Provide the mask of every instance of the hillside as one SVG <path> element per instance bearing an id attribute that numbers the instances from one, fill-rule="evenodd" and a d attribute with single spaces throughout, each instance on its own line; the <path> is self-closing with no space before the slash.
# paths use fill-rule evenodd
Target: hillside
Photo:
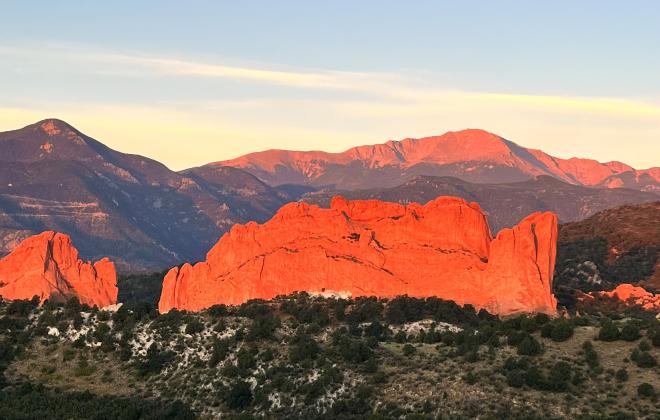
<path id="1" fill-rule="evenodd" d="M 221 234 L 235 223 L 251 220 L 265 221 L 283 204 L 296 198 L 286 191 L 270 187 L 246 172 L 233 168 L 214 168 L 210 170 L 191 170 L 181 174 L 170 170 L 159 162 L 140 156 L 120 153 L 85 135 L 66 123 L 50 119 L 13 131 L 0 133 L 0 254 L 8 252 L 26 237 L 47 230 L 61 231 L 70 235 L 86 260 L 107 256 L 116 261 L 121 270 L 162 269 L 183 261 L 200 259 Z"/>
<path id="2" fill-rule="evenodd" d="M 554 284 L 598 290 L 609 290 L 621 283 L 639 284 L 651 290 L 660 290 L 660 201 L 649 203 L 624 206 L 600 212 L 582 221 L 561 225 L 559 230 L 558 249 L 558 260 Z"/>
<path id="3" fill-rule="evenodd" d="M 145 304 L 127 305 L 114 312 L 93 310 L 74 301 L 37 307 L 30 301 L 0 302 L 0 388 L 0 418 L 23 419 L 26 413 L 43 413 L 50 418 L 144 418 L 163 419 L 275 417 L 297 419 L 426 418 L 543 419 L 578 418 L 655 419 L 657 414 L 659 327 L 656 319 L 620 312 L 617 319 L 595 314 L 554 321 L 542 315 L 501 320 L 481 311 L 433 298 L 423 300 L 401 297 L 392 300 L 324 298 L 298 294 L 269 301 L 252 301 L 240 306 L 218 305 L 198 314 L 174 311 L 160 316 Z"/>
<path id="4" fill-rule="evenodd" d="M 411 138 L 374 145 L 355 147 L 340 153 L 270 150 L 248 154 L 234 159 L 213 163 L 206 166 L 232 166 L 248 171 L 271 185 L 290 183 L 305 183 L 319 187 L 350 190 L 358 189 L 394 187 L 419 175 L 438 176 L 450 176 L 474 183 L 502 183 L 523 181 L 541 175 L 550 176 L 572 184 L 608 188 L 624 187 L 649 192 L 660 193 L 660 168 L 637 170 L 621 162 L 600 163 L 594 160 L 577 158 L 559 159 L 539 150 L 525 148 L 513 142 L 483 130 L 469 129 L 436 136 L 417 139 Z"/>
<path id="5" fill-rule="evenodd" d="M 490 226 L 494 234 L 503 228 L 513 226 L 528 214 L 538 211 L 551 211 L 556 213 L 561 223 L 584 219 L 599 211 L 629 203 L 633 204 L 658 200 L 658 195 L 623 188 L 613 189 L 590 188 L 567 183 L 548 176 L 539 176 L 530 180 L 519 182 L 497 184 L 483 183 L 472 183 L 451 177 L 418 176 L 400 185 L 390 188 L 378 188 L 363 190 L 336 190 L 313 192 L 303 195 L 302 200 L 324 206 L 328 205 L 332 196 L 338 194 L 350 199 L 374 199 L 402 203 L 416 202 L 423 204 L 441 195 L 454 196 L 479 203 L 487 214 Z"/>

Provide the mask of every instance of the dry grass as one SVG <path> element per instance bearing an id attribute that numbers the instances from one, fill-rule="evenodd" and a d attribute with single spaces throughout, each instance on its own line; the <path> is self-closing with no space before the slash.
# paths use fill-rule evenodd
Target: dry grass
<path id="1" fill-rule="evenodd" d="M 37 342 L 20 357 L 14 361 L 6 371 L 7 378 L 11 381 L 17 381 L 21 378 L 27 378 L 31 381 L 69 391 L 88 391 L 103 395 L 134 395 L 138 393 L 140 385 L 135 379 L 133 372 L 120 368 L 122 364 L 114 354 L 107 354 L 87 349 L 74 349 L 70 344 L 56 343 L 46 345 Z M 81 367 L 81 359 L 88 363 L 83 362 Z"/>

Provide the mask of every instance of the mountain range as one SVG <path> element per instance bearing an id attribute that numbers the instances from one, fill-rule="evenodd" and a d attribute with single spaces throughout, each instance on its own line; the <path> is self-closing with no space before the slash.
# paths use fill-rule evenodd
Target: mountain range
<path id="1" fill-rule="evenodd" d="M 499 183 L 524 181 L 539 175 L 551 176 L 570 184 L 595 187 L 614 188 L 628 188 L 660 194 L 660 167 L 638 170 L 618 161 L 603 163 L 594 160 L 577 158 L 563 159 L 554 157 L 540 150 L 525 148 L 494 134 L 478 129 L 468 129 L 436 136 L 417 139 L 411 138 L 374 145 L 355 147 L 339 153 L 270 150 L 248 154 L 234 159 L 213 163 L 209 166 L 230 166 L 243 169 L 272 185 L 298 183 L 349 190 L 380 187 L 393 187 L 418 175 L 451 176 L 475 183 Z"/>
<path id="2" fill-rule="evenodd" d="M 356 147 L 343 153 L 274 151 L 254 153 L 233 160 L 210 164 L 177 172 L 152 159 L 115 151 L 60 120 L 47 119 L 17 130 L 0 133 L 0 254 L 8 253 L 27 237 L 48 230 L 69 234 L 85 259 L 97 259 L 107 256 L 116 261 L 119 272 L 163 269 L 188 261 L 200 261 L 217 239 L 233 225 L 250 221 L 265 222 L 285 203 L 302 199 L 320 202 L 337 190 L 352 198 L 376 198 L 404 202 L 415 201 L 426 202 L 438 195 L 457 195 L 469 200 L 481 202 L 494 229 L 514 225 L 526 214 L 539 210 L 556 210 L 561 221 L 579 220 L 600 210 L 624 204 L 654 201 L 660 194 L 660 169 L 637 170 L 618 162 L 602 163 L 585 159 L 557 159 L 537 150 L 528 149 L 483 130 L 466 130 L 428 138 L 391 141 L 381 145 Z"/>

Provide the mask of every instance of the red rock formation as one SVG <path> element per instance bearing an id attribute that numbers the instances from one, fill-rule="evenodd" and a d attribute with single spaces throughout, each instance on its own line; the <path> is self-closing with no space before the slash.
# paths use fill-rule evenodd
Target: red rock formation
<path id="1" fill-rule="evenodd" d="M 610 292 L 599 292 L 604 296 L 612 298 L 615 297 L 622 301 L 631 305 L 637 305 L 647 310 L 651 311 L 660 312 L 660 296 L 647 291 L 644 288 L 625 283 L 620 285 Z"/>
<path id="2" fill-rule="evenodd" d="M 117 303 L 116 273 L 114 265 L 107 257 L 93 264 L 79 260 L 77 249 L 73 247 L 69 235 L 47 231 L 26 239 L 8 255 L 0 260 L 0 296 L 8 300 L 19 299 L 30 299 L 35 295 L 39 297 L 41 302 L 48 299 L 62 301 L 74 296 L 78 297 L 81 302 L 89 305 L 103 307 Z"/>
<path id="3" fill-rule="evenodd" d="M 551 291 L 556 248 L 557 220 L 553 213 L 533 213 L 511 229 L 504 229 L 493 240 L 486 219 L 478 204 L 451 197 L 440 197 L 423 206 L 418 204 L 402 205 L 374 200 L 350 201 L 335 196 L 328 210 L 304 203 L 291 203 L 283 206 L 271 220 L 262 225 L 251 222 L 245 225 L 235 225 L 210 251 L 205 262 L 174 268 L 165 276 L 159 309 L 162 313 L 174 308 L 198 311 L 217 303 L 239 304 L 253 298 L 267 299 L 296 291 L 345 293 L 355 297 L 369 295 L 388 297 L 406 294 L 413 296 L 436 296 L 463 304 L 469 303 L 501 315 L 519 312 L 543 312 L 555 315 L 556 301 Z"/>

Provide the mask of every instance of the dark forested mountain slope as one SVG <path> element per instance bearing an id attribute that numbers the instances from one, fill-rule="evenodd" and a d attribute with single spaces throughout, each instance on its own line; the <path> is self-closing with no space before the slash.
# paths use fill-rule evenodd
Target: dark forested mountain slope
<path id="1" fill-rule="evenodd" d="M 657 200 L 657 195 L 628 189 L 609 189 L 591 188 L 569 184 L 548 176 L 540 176 L 534 179 L 521 182 L 497 184 L 483 184 L 471 183 L 450 177 L 441 177 L 419 176 L 401 185 L 391 188 L 387 188 L 347 191 L 321 191 L 307 194 L 302 198 L 306 201 L 326 206 L 333 195 L 339 194 L 351 199 L 376 199 L 401 203 L 418 202 L 423 204 L 441 195 L 457 196 L 467 200 L 478 202 L 487 214 L 493 234 L 505 227 L 511 227 L 527 215 L 536 211 L 551 211 L 556 212 L 561 223 L 583 219 L 599 211 L 629 203 L 647 202 Z"/>
<path id="2" fill-rule="evenodd" d="M 639 284 L 650 290 L 660 291 L 660 261 L 658 257 L 660 250 L 660 201 L 624 206 L 600 212 L 584 220 L 560 226 L 555 284 L 599 290 L 609 290 L 621 283 Z"/>

